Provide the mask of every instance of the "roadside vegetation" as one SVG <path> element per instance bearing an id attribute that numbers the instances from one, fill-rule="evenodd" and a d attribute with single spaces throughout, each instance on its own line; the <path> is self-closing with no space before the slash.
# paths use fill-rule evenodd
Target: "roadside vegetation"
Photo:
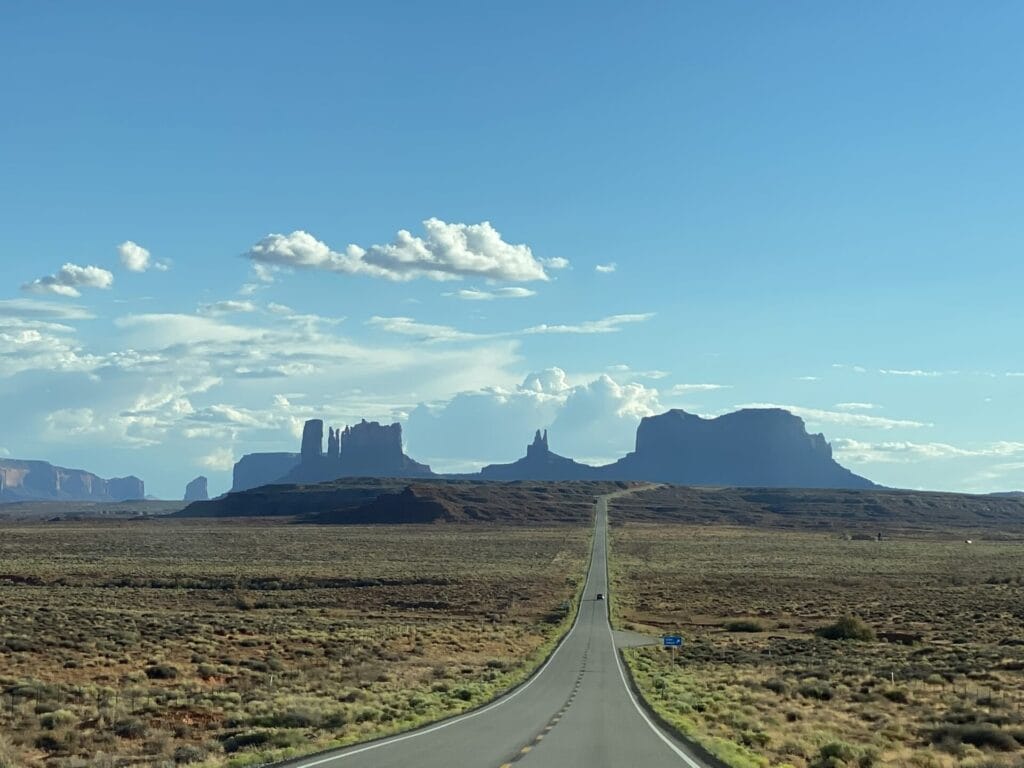
<path id="1" fill-rule="evenodd" d="M 1024 765 L 1024 542 L 1000 533 L 1000 540 L 967 542 L 956 532 L 931 531 L 880 541 L 844 534 L 706 525 L 620 523 L 612 526 L 613 593 L 619 625 L 653 634 L 682 633 L 686 643 L 674 657 L 658 647 L 628 650 L 625 656 L 644 697 L 662 717 L 730 765 L 742 768 L 789 766 L 796 768 L 870 768 L 880 766 L 997 768 Z"/>
<path id="2" fill-rule="evenodd" d="M 0 766 L 248 766 L 401 730 L 475 707 L 525 678 L 565 630 L 582 578 L 590 535 L 587 525 L 303 527 L 281 521 L 147 521 L 6 525 L 0 533 Z"/>

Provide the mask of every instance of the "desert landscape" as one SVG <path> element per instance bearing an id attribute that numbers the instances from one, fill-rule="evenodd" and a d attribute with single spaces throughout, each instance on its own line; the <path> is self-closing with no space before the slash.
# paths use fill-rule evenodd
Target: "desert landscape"
<path id="1" fill-rule="evenodd" d="M 887 518 L 851 512 L 886 500 L 867 491 L 828 506 L 820 492 L 799 492 L 779 510 L 780 494 L 770 499 L 775 511 L 737 510 L 735 517 L 695 500 L 716 492 L 663 488 L 620 500 L 613 508 L 612 562 L 614 609 L 621 626 L 653 634 L 679 633 L 686 641 L 675 657 L 660 648 L 629 649 L 624 655 L 646 700 L 663 719 L 734 768 L 790 765 L 802 768 L 853 766 L 1020 766 L 1024 752 L 1024 515 L 947 517 L 949 503 L 988 505 L 982 498 L 892 493 Z M 917 513 L 920 504 L 936 502 L 933 525 Z M 726 490 L 725 498 L 744 495 L 740 490 Z M 879 542 L 875 532 L 880 524 L 886 533 Z"/>
<path id="2" fill-rule="evenodd" d="M 303 526 L 288 520 L 153 520 L 4 525 L 0 539 L 0 762 L 1 766 L 252 765 L 401 730 L 476 706 L 525 678 L 564 631 L 580 586 L 590 533 L 587 525 Z"/>

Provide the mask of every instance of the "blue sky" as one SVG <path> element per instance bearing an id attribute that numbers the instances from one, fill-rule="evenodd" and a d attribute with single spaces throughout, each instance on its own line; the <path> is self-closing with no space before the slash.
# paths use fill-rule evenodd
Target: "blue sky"
<path id="1" fill-rule="evenodd" d="M 0 13 L 0 390 L 5 412 L 0 454 L 146 478 L 150 492 L 174 498 L 202 471 L 216 492 L 228 487 L 232 460 L 249 451 L 293 449 L 301 420 L 401 419 L 410 454 L 444 471 L 515 458 L 536 426 L 550 426 L 553 449 L 587 460 L 611 459 L 629 449 L 638 418 L 673 406 L 712 416 L 751 403 L 788 405 L 829 438 L 841 462 L 885 485 L 976 491 L 1024 488 L 1024 375 L 1020 346 L 1024 184 L 1019 3 L 561 3 L 373 3 L 10 3 Z"/>

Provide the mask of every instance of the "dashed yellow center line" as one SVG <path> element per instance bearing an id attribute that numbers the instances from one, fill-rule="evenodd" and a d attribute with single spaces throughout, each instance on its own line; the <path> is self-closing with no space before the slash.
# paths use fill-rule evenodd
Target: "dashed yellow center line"
<path id="1" fill-rule="evenodd" d="M 532 750 L 532 746 L 527 745 L 529 746 L 525 746 L 520 750 L 520 754 L 525 754 L 531 751 Z"/>

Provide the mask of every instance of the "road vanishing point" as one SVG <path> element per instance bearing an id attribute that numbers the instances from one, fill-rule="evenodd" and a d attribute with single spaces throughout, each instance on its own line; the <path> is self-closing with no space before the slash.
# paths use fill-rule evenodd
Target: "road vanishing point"
<path id="1" fill-rule="evenodd" d="M 607 496 L 597 500 L 591 562 L 576 620 L 549 660 L 522 685 L 479 709 L 403 734 L 279 764 L 284 768 L 593 768 L 705 768 L 705 764 L 672 735 L 660 729 L 631 692 L 609 620 L 607 600 L 596 600 L 598 593 L 607 594 Z"/>

